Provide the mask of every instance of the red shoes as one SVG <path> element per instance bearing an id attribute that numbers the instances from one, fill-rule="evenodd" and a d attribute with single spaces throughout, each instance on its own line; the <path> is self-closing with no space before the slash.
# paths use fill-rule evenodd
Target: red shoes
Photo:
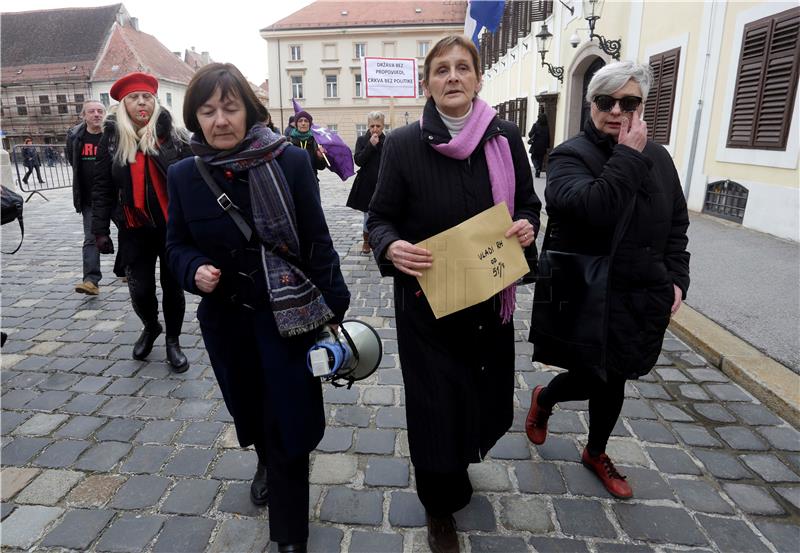
<path id="1" fill-rule="evenodd" d="M 603 453 L 596 457 L 591 456 L 586 448 L 583 451 L 581 459 L 583 465 L 593 472 L 600 480 L 609 493 L 619 499 L 627 499 L 633 497 L 633 492 L 630 486 L 626 481 L 626 477 L 620 474 L 607 454 Z"/>
<path id="2" fill-rule="evenodd" d="M 526 420 L 525 427 L 526 433 L 529 439 L 533 444 L 540 445 L 544 443 L 547 435 L 547 422 L 552 413 L 552 410 L 546 410 L 539 405 L 539 397 L 541 392 L 545 387 L 540 385 L 532 390 L 531 405 Z"/>

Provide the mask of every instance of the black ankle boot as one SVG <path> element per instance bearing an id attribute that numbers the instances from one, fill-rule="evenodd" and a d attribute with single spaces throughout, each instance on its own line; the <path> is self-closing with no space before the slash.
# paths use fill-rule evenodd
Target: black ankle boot
<path id="1" fill-rule="evenodd" d="M 146 358 L 152 350 L 155 340 L 161 333 L 163 329 L 161 325 L 157 323 L 146 325 L 134 345 L 133 352 L 133 358 L 137 360 L 142 360 Z"/>
<path id="2" fill-rule="evenodd" d="M 278 549 L 279 553 L 307 553 L 307 542 L 302 542 L 298 543 L 278 543 Z"/>
<path id="3" fill-rule="evenodd" d="M 189 369 L 189 364 L 188 360 L 181 350 L 178 337 L 173 337 L 167 336 L 165 340 L 166 344 L 166 354 L 168 363 L 170 364 L 174 372 L 178 373 L 182 373 Z"/>
<path id="4" fill-rule="evenodd" d="M 267 475 L 266 466 L 259 462 L 253 480 L 251 484 L 250 493 L 251 502 L 259 507 L 267 504 Z"/>

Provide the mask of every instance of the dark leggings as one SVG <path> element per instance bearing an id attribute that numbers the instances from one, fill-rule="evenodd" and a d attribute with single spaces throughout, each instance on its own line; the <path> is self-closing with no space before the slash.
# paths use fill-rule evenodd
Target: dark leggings
<path id="1" fill-rule="evenodd" d="M 158 323 L 158 304 L 156 292 L 156 260 L 159 261 L 163 311 L 166 329 L 166 336 L 177 338 L 181 332 L 185 310 L 185 299 L 183 290 L 168 268 L 165 249 L 165 237 L 160 231 L 149 229 L 138 229 L 120 236 L 120 243 L 124 240 L 136 240 L 135 245 L 124 246 L 130 249 L 135 249 L 135 255 L 126 265 L 126 273 L 133 309 L 145 326 L 151 327 Z"/>
<path id="2" fill-rule="evenodd" d="M 589 434 L 587 448 L 590 455 L 595 456 L 605 452 L 608 440 L 619 416 L 624 400 L 625 379 L 609 377 L 608 382 L 603 382 L 598 376 L 575 372 L 566 372 L 556 375 L 539 395 L 539 404 L 546 409 L 551 409 L 557 403 L 568 401 L 578 401 L 589 400 Z"/>

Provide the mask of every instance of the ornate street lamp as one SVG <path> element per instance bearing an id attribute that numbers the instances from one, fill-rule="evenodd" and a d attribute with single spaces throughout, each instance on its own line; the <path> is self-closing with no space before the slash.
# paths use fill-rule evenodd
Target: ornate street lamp
<path id="1" fill-rule="evenodd" d="M 587 20 L 589 27 L 589 40 L 591 41 L 594 36 L 598 38 L 600 49 L 608 55 L 616 60 L 620 60 L 621 43 L 621 39 L 615 40 L 608 40 L 602 36 L 594 33 L 596 21 L 601 18 L 602 9 L 604 4 L 604 0 L 582 0 L 583 10 L 583 17 Z"/>
<path id="2" fill-rule="evenodd" d="M 545 61 L 545 56 L 549 50 L 549 45 L 553 35 L 548 30 L 546 23 L 543 23 L 540 31 L 535 37 L 537 42 L 537 47 L 541 55 L 542 67 L 547 67 L 550 74 L 561 82 L 563 83 L 563 78 L 564 70 L 563 66 L 559 67 L 555 67 Z"/>

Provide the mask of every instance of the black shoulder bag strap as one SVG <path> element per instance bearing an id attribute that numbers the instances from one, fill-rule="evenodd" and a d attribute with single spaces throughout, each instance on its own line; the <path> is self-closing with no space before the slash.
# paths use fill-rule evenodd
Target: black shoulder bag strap
<path id="1" fill-rule="evenodd" d="M 218 185 L 211 175 L 205 163 L 199 156 L 194 156 L 195 163 L 202 177 L 215 197 L 217 202 L 220 206 L 233 220 L 248 242 L 250 241 L 253 232 L 250 226 L 245 220 L 239 211 L 239 208 L 233 203 L 225 192 Z"/>

